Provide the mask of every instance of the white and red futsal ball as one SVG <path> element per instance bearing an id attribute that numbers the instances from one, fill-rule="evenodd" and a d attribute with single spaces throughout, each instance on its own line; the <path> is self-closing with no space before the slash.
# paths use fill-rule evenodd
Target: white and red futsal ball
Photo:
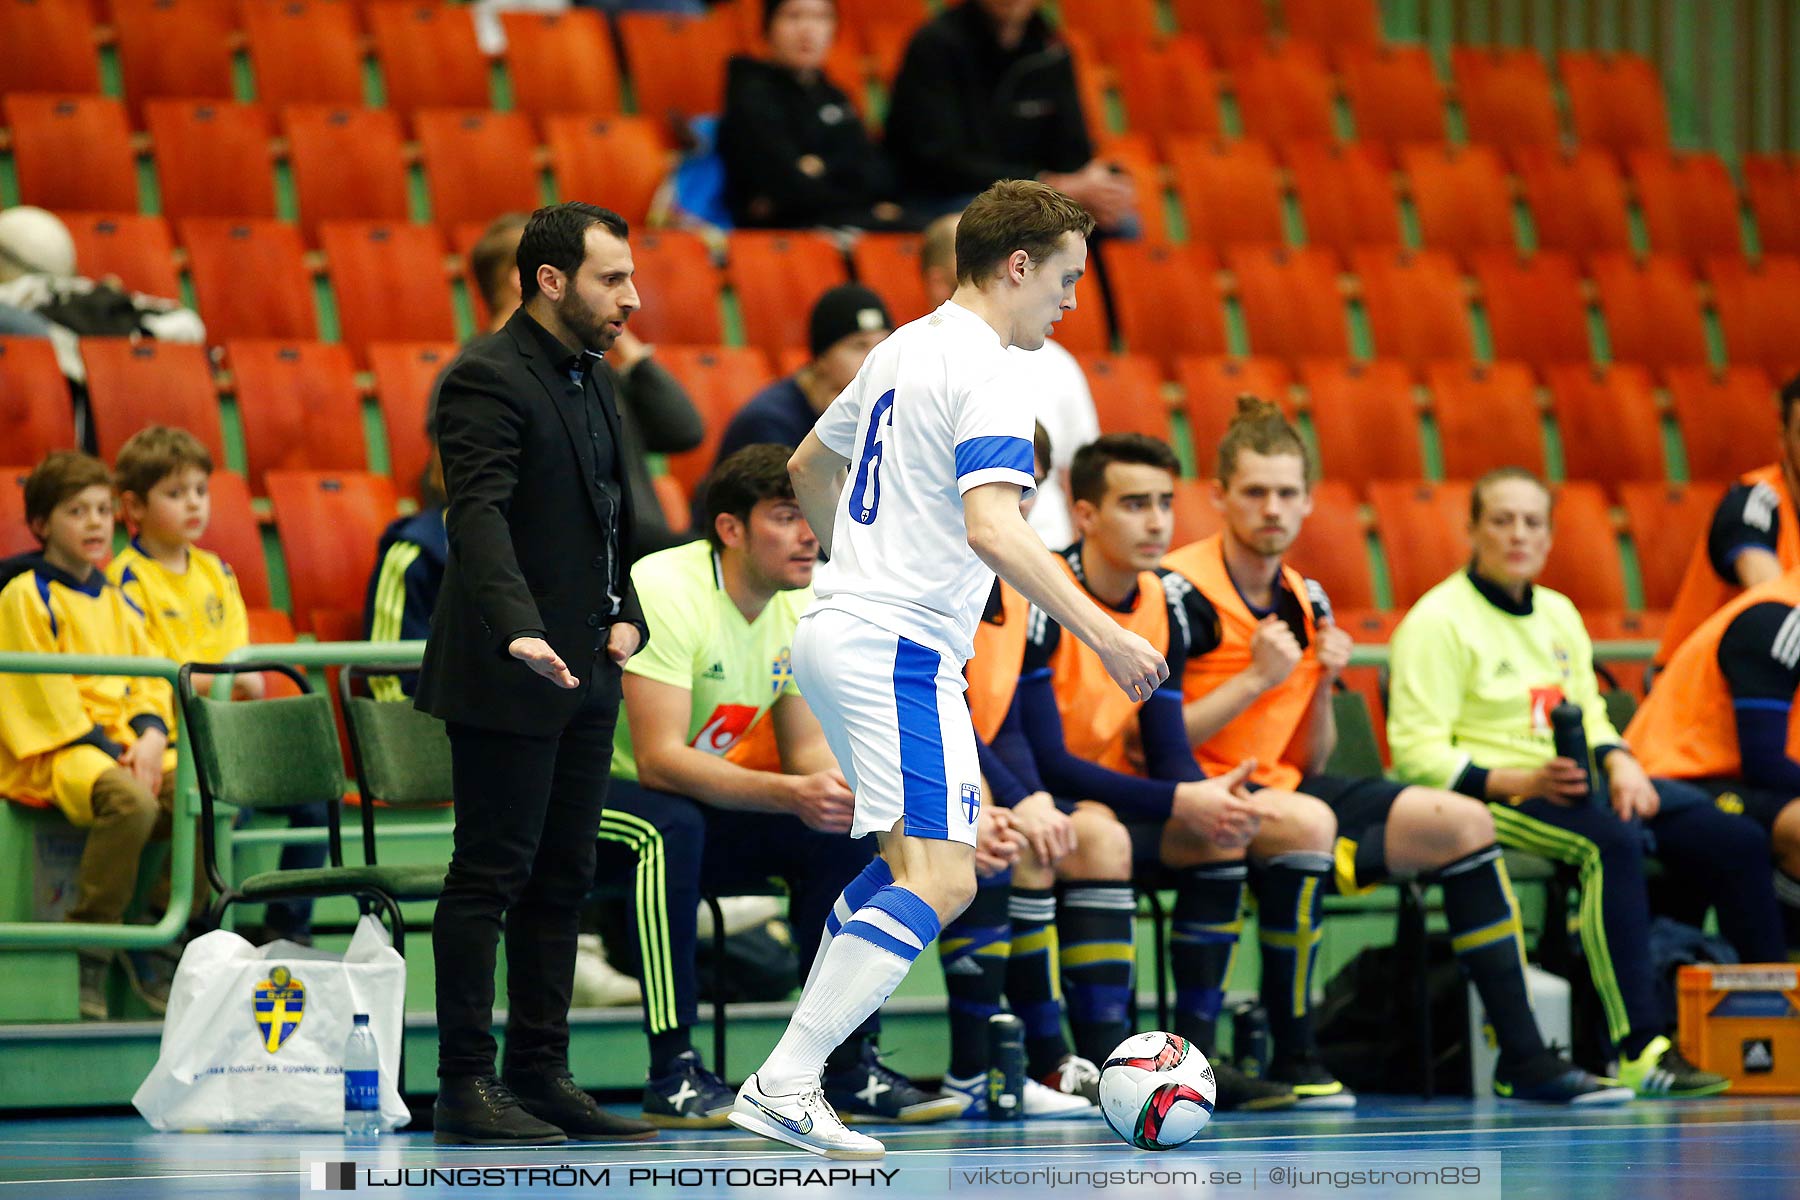
<path id="1" fill-rule="evenodd" d="M 1133 1146 L 1148 1150 L 1174 1149 L 1195 1137 L 1211 1119 L 1216 1099 L 1215 1073 L 1202 1052 L 1181 1036 L 1160 1031 L 1136 1034 L 1120 1044 L 1103 1064 L 1099 1085 L 1100 1107 L 1113 1131 Z"/>

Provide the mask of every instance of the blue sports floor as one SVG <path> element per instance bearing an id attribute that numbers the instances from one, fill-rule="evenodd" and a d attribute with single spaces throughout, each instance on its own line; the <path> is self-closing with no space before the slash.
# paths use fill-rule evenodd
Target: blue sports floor
<path id="1" fill-rule="evenodd" d="M 883 1132 L 890 1154 L 878 1163 L 834 1164 L 732 1132 L 664 1133 L 658 1141 L 620 1148 L 574 1146 L 538 1151 L 439 1148 L 424 1133 L 390 1136 L 377 1149 L 349 1148 L 335 1135 L 158 1135 L 134 1117 L 0 1121 L 0 1200 L 315 1196 L 313 1163 L 353 1161 L 355 1191 L 400 1197 L 594 1195 L 699 1197 L 765 1195 L 1016 1196 L 1024 1200 L 1100 1194 L 1175 1198 L 1257 1196 L 1511 1198 L 1770 1200 L 1800 1197 L 1800 1099 L 1641 1103 L 1589 1113 L 1501 1102 L 1440 1101 L 1429 1104 L 1366 1096 L 1357 1114 L 1223 1115 L 1184 1149 L 1156 1155 L 1129 1149 L 1095 1119 L 1000 1127 L 977 1121 Z M 462 1168 L 457 1178 L 422 1176 L 428 1168 Z M 833 1182 L 815 1171 L 861 1171 Z M 533 1166 L 544 1171 L 536 1183 L 522 1173 Z"/>

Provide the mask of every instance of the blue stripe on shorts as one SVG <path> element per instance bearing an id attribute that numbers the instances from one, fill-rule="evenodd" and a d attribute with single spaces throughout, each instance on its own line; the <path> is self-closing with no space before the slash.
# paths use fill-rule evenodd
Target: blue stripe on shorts
<path id="1" fill-rule="evenodd" d="M 947 839 L 948 786 L 938 702 L 937 677 L 941 662 L 939 653 L 903 637 L 897 637 L 893 679 L 899 735 L 899 754 L 903 780 L 903 811 L 907 835 Z"/>

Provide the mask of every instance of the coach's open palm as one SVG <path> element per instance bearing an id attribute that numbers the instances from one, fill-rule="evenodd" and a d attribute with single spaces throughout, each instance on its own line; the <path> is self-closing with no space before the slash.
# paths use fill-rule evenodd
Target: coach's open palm
<path id="1" fill-rule="evenodd" d="M 1143 637 L 1117 626 L 1105 645 L 1095 648 L 1111 678 L 1134 701 L 1145 702 L 1168 676 L 1169 668 L 1163 656 Z"/>

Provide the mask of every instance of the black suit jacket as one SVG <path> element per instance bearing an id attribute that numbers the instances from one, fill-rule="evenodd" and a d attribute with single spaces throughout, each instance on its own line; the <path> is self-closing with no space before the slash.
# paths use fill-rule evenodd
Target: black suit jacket
<path id="1" fill-rule="evenodd" d="M 532 736 L 559 732 L 580 706 L 597 672 L 616 670 L 604 650 L 612 621 L 633 623 L 647 642 L 649 632 L 630 580 L 632 509 L 617 409 L 606 372 L 594 373 L 616 462 L 619 502 L 617 525 L 619 615 L 611 617 L 605 568 L 608 540 L 584 413 L 567 395 L 567 376 L 549 356 L 541 330 L 521 308 L 499 332 L 471 340 L 442 379 L 437 415 L 438 441 L 449 497 L 446 520 L 450 552 L 415 695 L 418 708 L 449 721 Z M 544 636 L 582 683 L 575 691 L 559 688 L 507 653 L 512 639 L 528 635 Z"/>

